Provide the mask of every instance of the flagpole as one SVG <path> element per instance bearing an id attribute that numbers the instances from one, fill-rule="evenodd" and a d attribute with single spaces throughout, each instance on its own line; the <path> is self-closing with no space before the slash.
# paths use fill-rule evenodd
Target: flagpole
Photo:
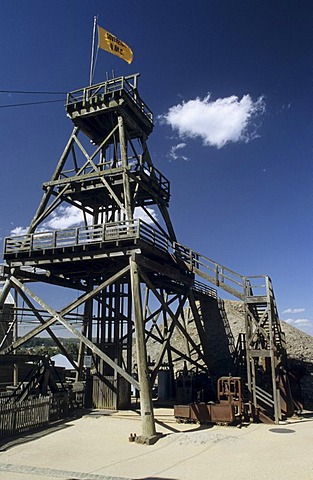
<path id="1" fill-rule="evenodd" d="M 97 16 L 94 16 L 93 32 L 92 43 L 91 59 L 90 68 L 90 73 L 89 82 L 90 86 L 92 85 L 94 69 L 94 64 L 95 46 L 96 27 L 97 25 Z"/>

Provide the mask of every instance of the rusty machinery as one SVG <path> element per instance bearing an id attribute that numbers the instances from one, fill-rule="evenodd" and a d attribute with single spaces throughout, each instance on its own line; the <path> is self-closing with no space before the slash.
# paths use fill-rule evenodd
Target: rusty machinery
<path id="1" fill-rule="evenodd" d="M 225 376 L 218 379 L 217 384 L 217 401 L 201 402 L 193 402 L 186 405 L 174 405 L 174 416 L 178 422 L 182 422 L 201 423 L 201 424 L 210 423 L 228 425 L 241 422 L 245 414 L 245 406 L 242 394 L 242 383 L 240 377 Z"/>

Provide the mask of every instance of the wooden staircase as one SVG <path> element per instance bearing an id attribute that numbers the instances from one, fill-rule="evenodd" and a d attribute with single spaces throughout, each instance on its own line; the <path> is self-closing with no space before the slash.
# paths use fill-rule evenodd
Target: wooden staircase
<path id="1" fill-rule="evenodd" d="M 282 331 L 276 304 L 272 283 L 269 276 L 243 276 L 212 260 L 177 243 L 173 247 L 178 258 L 184 261 L 186 266 L 190 271 L 243 301 L 245 306 L 245 334 L 239 337 L 234 356 L 235 361 L 234 370 L 238 376 L 240 370 L 247 386 L 252 415 L 256 412 L 261 412 L 258 417 L 263 421 L 278 423 L 287 412 L 291 413 L 293 401 L 290 392 L 286 396 L 286 388 L 282 389 L 282 378 L 286 373 L 286 348 L 285 337 Z M 288 406 L 282 409 L 281 398 L 284 394 L 284 404 Z"/>

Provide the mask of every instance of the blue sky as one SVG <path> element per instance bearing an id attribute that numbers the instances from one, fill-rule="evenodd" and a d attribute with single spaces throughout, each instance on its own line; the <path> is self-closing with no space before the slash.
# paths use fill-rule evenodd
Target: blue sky
<path id="1" fill-rule="evenodd" d="M 140 72 L 140 93 L 155 115 L 155 128 L 148 142 L 154 164 L 171 182 L 170 212 L 179 242 L 244 275 L 268 274 L 272 279 L 281 318 L 313 335 L 312 286 L 312 85 L 313 5 L 311 1 L 229 0 L 132 0 L 89 0 L 56 0 L 52 2 L 31 0 L 1 0 L 0 141 L 1 176 L 0 203 L 0 239 L 28 225 L 36 210 L 42 194 L 41 185 L 50 178 L 73 126 L 64 111 L 65 92 L 88 85 L 93 17 L 99 14 L 99 24 L 128 44 L 133 49 L 134 59 L 131 65 L 103 51 L 98 52 L 94 81 L 101 82 L 114 71 L 116 76 Z M 60 99 L 60 102 L 20 107 L 5 107 L 14 104 Z M 58 95 L 14 94 L 7 91 L 64 92 Z"/>

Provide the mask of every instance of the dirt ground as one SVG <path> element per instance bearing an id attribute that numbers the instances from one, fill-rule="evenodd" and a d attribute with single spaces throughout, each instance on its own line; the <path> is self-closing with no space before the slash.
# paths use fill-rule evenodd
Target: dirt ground
<path id="1" fill-rule="evenodd" d="M 175 423 L 172 409 L 155 409 L 157 431 L 165 435 L 153 445 L 143 445 L 129 441 L 130 433 L 140 435 L 141 431 L 141 422 L 139 412 L 131 411 L 121 412 L 93 411 L 78 419 L 69 421 L 49 431 L 24 438 L 23 443 L 5 444 L 0 451 L 0 480 L 50 480 L 54 478 L 60 479 L 109 480 L 125 479 L 176 480 L 205 479 L 224 480 L 228 478 L 235 480 L 281 480 L 313 480 L 313 412 L 306 412 L 299 418 L 293 418 L 278 425 L 251 424 L 242 428 L 215 426 L 203 427 L 196 425 Z"/>

